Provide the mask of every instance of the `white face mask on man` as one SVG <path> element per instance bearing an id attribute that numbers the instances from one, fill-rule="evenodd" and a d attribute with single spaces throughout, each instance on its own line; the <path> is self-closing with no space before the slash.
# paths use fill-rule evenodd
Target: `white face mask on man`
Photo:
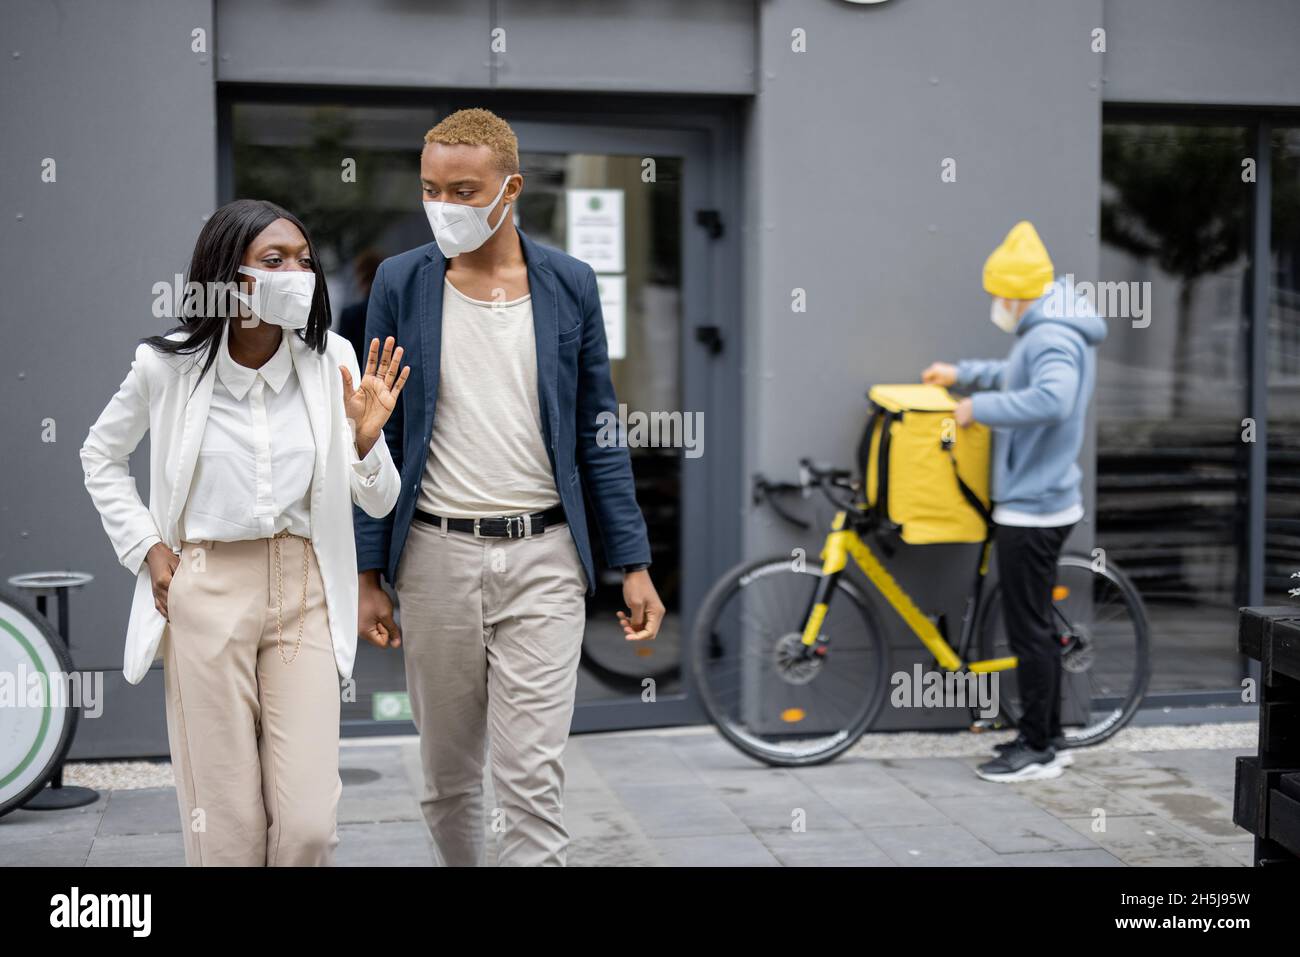
<path id="1" fill-rule="evenodd" d="M 1006 299 L 995 297 L 992 302 L 990 318 L 994 325 L 1006 333 L 1014 333 L 1018 325 L 1020 317 Z"/>
<path id="2" fill-rule="evenodd" d="M 452 258 L 462 253 L 476 251 L 495 233 L 509 214 L 511 204 L 506 204 L 495 226 L 488 226 L 490 215 L 502 199 L 506 187 L 511 177 L 507 174 L 493 203 L 483 207 L 440 201 L 423 201 L 425 212 L 440 250 L 446 258 Z"/>
<path id="3" fill-rule="evenodd" d="M 268 271 L 240 265 L 238 272 L 252 276 L 257 280 L 251 294 L 235 292 L 235 296 L 242 302 L 262 321 L 289 329 L 304 329 L 309 319 L 313 300 L 316 276 L 312 270 L 288 270 Z"/>

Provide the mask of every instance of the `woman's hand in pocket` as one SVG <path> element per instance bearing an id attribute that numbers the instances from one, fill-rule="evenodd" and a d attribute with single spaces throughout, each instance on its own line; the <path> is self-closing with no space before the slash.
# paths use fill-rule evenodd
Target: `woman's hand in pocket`
<path id="1" fill-rule="evenodd" d="M 145 557 L 151 577 L 155 607 L 164 618 L 169 620 L 167 602 L 171 581 L 180 563 L 180 557 L 160 541 L 151 548 Z"/>

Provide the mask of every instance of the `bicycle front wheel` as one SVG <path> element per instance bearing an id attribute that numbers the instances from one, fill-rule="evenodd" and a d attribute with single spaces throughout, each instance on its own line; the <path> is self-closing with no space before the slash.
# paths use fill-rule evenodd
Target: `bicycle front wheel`
<path id="1" fill-rule="evenodd" d="M 837 584 L 819 637 L 817 654 L 808 654 L 801 641 L 805 621 L 821 576 L 820 569 L 803 569 L 786 556 L 741 564 L 722 578 L 707 595 L 693 629 L 690 651 L 692 679 L 704 708 L 725 739 L 747 755 L 774 766 L 801 766 L 827 762 L 852 746 L 876 718 L 886 698 L 888 656 L 884 636 L 865 597 L 842 577 Z"/>
<path id="2" fill-rule="evenodd" d="M 1051 603 L 1055 637 L 1060 644 L 1062 673 L 1062 728 L 1068 747 L 1080 747 L 1105 741 L 1130 721 L 1144 697 L 1150 678 L 1148 622 L 1140 595 L 1122 571 L 1109 563 L 1097 566 L 1087 557 L 1066 555 L 1059 558 Z M 989 592 L 980 612 L 979 634 L 982 657 L 999 658 L 1014 655 L 1005 628 L 1000 586 Z M 1016 725 L 1023 714 L 1015 669 L 999 673 L 999 698 L 1004 718 Z"/>

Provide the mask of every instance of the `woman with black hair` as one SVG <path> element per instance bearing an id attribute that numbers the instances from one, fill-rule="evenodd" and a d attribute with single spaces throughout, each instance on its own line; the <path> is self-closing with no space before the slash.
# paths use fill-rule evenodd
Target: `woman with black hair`
<path id="1" fill-rule="evenodd" d="M 381 433 L 408 377 L 393 339 L 371 341 L 364 374 L 348 341 L 331 332 L 326 282 L 307 231 L 295 216 L 268 202 L 241 199 L 216 210 L 199 235 L 190 265 L 180 326 L 139 343 L 129 374 L 90 431 L 81 452 L 86 484 L 121 563 L 138 575 L 122 667 L 129 683 L 140 683 L 157 654 L 163 658 L 167 724 L 189 865 L 317 865 L 330 863 L 337 838 L 340 677 L 350 678 L 357 637 L 357 585 L 352 504 L 377 518 L 388 514 L 399 494 L 400 478 Z M 129 457 L 147 431 L 151 435 L 149 507 L 145 508 L 129 470 Z"/>

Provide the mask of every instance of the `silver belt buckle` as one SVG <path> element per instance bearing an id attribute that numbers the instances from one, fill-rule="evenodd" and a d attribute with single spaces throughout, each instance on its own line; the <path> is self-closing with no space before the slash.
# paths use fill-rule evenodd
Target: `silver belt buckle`
<path id="1" fill-rule="evenodd" d="M 480 519 L 475 517 L 473 525 L 473 534 L 475 538 L 482 538 L 480 530 Z"/>
<path id="2" fill-rule="evenodd" d="M 531 512 L 521 517 L 522 533 L 522 537 L 527 538 L 533 537 L 532 518 Z"/>

